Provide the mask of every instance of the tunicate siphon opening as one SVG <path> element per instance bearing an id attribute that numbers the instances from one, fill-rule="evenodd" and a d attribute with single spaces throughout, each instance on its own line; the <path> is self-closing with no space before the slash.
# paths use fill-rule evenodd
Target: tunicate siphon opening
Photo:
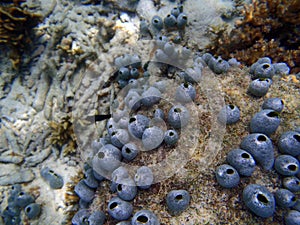
<path id="1" fill-rule="evenodd" d="M 184 88 L 188 88 L 189 86 L 189 84 L 188 83 L 184 83 L 183 87 L 184 85 Z"/>
<path id="2" fill-rule="evenodd" d="M 230 104 L 229 107 L 232 111 L 235 107 L 234 105 Z"/>
<path id="3" fill-rule="evenodd" d="M 299 143 L 300 141 L 300 135 L 296 134 L 292 136 L 294 137 L 293 138 L 297 140 Z"/>
<path id="4" fill-rule="evenodd" d="M 148 222 L 148 217 L 143 215 L 142 215 L 138 217 L 137 220 L 139 222 L 144 223 Z"/>
<path id="5" fill-rule="evenodd" d="M 258 201 L 259 201 L 264 204 L 268 204 L 269 202 L 269 201 L 266 196 L 260 193 L 256 195 L 258 196 L 257 197 Z"/>
<path id="6" fill-rule="evenodd" d="M 263 135 L 259 135 L 257 138 L 258 141 L 263 142 L 267 140 L 265 136 Z"/>
<path id="7" fill-rule="evenodd" d="M 170 17 L 172 15 L 168 14 L 167 17 Z"/>
<path id="8" fill-rule="evenodd" d="M 118 184 L 117 189 L 119 190 L 117 191 L 122 191 L 122 184 Z"/>
<path id="9" fill-rule="evenodd" d="M 291 171 L 296 171 L 297 170 L 297 166 L 294 164 L 290 164 L 290 166 L 289 164 L 287 168 Z"/>
<path id="10" fill-rule="evenodd" d="M 129 119 L 129 123 L 132 123 L 136 121 L 136 118 L 133 117 Z"/>
<path id="11" fill-rule="evenodd" d="M 82 220 L 82 224 L 89 224 L 88 217 L 83 217 Z"/>
<path id="12" fill-rule="evenodd" d="M 118 204 L 115 202 L 114 202 L 110 204 L 109 208 L 112 209 L 116 208 Z"/>
<path id="13" fill-rule="evenodd" d="M 24 192 L 20 192 L 19 195 L 20 196 L 24 195 Z"/>
<path id="14" fill-rule="evenodd" d="M 292 202 L 296 201 L 296 199 L 294 195 L 291 199 Z"/>
<path id="15" fill-rule="evenodd" d="M 180 193 L 180 195 L 177 195 L 175 198 L 175 200 L 179 201 L 183 199 L 183 197 Z"/>
<path id="16" fill-rule="evenodd" d="M 154 19 L 153 23 L 154 22 L 155 23 L 159 23 L 159 20 L 158 19 Z"/>
<path id="17" fill-rule="evenodd" d="M 111 136 L 114 136 L 117 132 L 116 133 L 115 131 L 111 133 Z"/>
<path id="18" fill-rule="evenodd" d="M 242 155 L 242 159 L 243 158 L 247 159 L 250 158 L 249 154 L 245 153 L 242 153 L 241 157 Z"/>
<path id="19" fill-rule="evenodd" d="M 181 109 L 180 108 L 176 108 L 175 107 L 174 112 L 179 113 L 181 112 Z"/>
<path id="20" fill-rule="evenodd" d="M 131 150 L 129 148 L 125 148 L 125 152 L 127 153 L 131 153 Z"/>
<path id="21" fill-rule="evenodd" d="M 270 67 L 270 65 L 269 64 L 265 64 L 261 67 L 264 69 L 266 69 Z"/>
<path id="22" fill-rule="evenodd" d="M 169 136 L 173 136 L 175 134 L 173 132 L 169 132 Z"/>
<path id="23" fill-rule="evenodd" d="M 232 169 L 227 169 L 226 172 L 228 174 L 233 174 L 234 172 L 234 170 Z"/>
<path id="24" fill-rule="evenodd" d="M 277 117 L 278 119 L 278 113 L 274 111 L 272 111 L 268 113 L 267 116 L 270 117 Z"/>
<path id="25" fill-rule="evenodd" d="M 31 207 L 27 207 L 26 209 L 26 213 L 29 213 L 31 211 Z"/>
<path id="26" fill-rule="evenodd" d="M 99 159 L 100 159 L 104 158 L 105 154 L 103 152 L 99 152 L 97 155 Z"/>

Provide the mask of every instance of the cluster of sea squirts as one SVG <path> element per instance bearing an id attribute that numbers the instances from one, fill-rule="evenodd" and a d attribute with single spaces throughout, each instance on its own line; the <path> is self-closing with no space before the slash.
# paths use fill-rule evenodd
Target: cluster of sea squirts
<path id="1" fill-rule="evenodd" d="M 167 113 L 158 106 L 166 89 L 166 84 L 162 81 L 157 81 L 152 84 L 149 80 L 150 74 L 142 64 L 137 55 L 124 55 L 116 58 L 115 65 L 118 69 L 117 78 L 119 85 L 122 89 L 121 98 L 114 100 L 115 111 L 106 126 L 107 134 L 92 143 L 94 154 L 85 172 L 85 178 L 75 186 L 75 191 L 80 198 L 80 209 L 73 218 L 73 224 L 79 224 L 83 220 L 90 220 L 96 212 L 101 225 L 105 220 L 105 213 L 101 211 L 90 212 L 87 208 L 93 200 L 99 182 L 106 178 L 112 181 L 110 191 L 116 195 L 108 202 L 107 211 L 110 216 L 121 223 L 126 220 L 128 224 L 131 217 L 131 224 L 137 224 L 141 222 L 148 224 L 159 224 L 158 217 L 146 208 L 136 212 L 132 217 L 133 211 L 132 200 L 136 197 L 139 189 L 150 189 L 155 177 L 150 167 L 141 166 L 132 173 L 128 171 L 124 163 L 128 164 L 144 151 L 151 151 L 163 146 L 175 146 L 180 139 L 180 129 L 184 127 L 189 123 L 190 115 L 187 105 L 195 100 L 196 90 L 193 85 L 201 80 L 201 71 L 203 67 L 207 66 L 216 74 L 226 73 L 230 66 L 239 66 L 238 62 L 234 59 L 227 61 L 220 58 L 214 58 L 211 54 L 207 53 L 200 56 L 195 56 L 193 67 L 185 69 L 178 74 L 182 83 L 177 86 L 173 99 L 176 104 L 169 108 Z M 217 180 L 224 188 L 231 188 L 237 186 L 240 180 L 240 176 L 251 176 L 257 163 L 267 170 L 272 168 L 274 161 L 274 150 L 269 135 L 275 132 L 280 123 L 279 114 L 283 108 L 283 101 L 277 97 L 266 100 L 262 107 L 262 111 L 256 114 L 250 122 L 251 134 L 242 141 L 241 149 L 232 150 L 228 155 L 228 163 L 217 168 L 216 173 Z M 273 215 L 275 208 L 275 202 L 273 195 L 263 186 L 252 184 L 245 188 L 243 197 L 246 205 L 259 216 L 266 217 Z M 186 60 L 192 55 L 190 50 L 186 48 L 178 50 L 163 36 L 159 36 L 156 42 L 157 46 L 155 57 L 159 62 L 169 63 L 171 57 L 181 63 Z M 185 190 L 171 190 L 166 198 L 167 209 L 171 215 L 178 215 L 188 207 L 190 200 L 189 193 Z M 240 118 L 240 113 L 238 107 L 231 104 L 224 107 L 218 115 L 218 119 L 221 123 L 232 124 L 237 122 Z M 265 75 L 261 75 L 252 67 L 251 74 L 255 74 L 252 79 L 264 79 L 271 79 L 274 74 L 288 74 L 286 64 L 279 64 L 259 67 L 267 70 L 271 67 L 275 67 L 273 75 Z M 137 111 L 143 109 L 149 113 L 145 116 Z M 295 219 L 287 215 L 287 221 Z M 253 96 L 259 96 L 254 93 L 249 91 Z M 264 152 L 258 151 L 263 148 Z M 256 65 L 260 65 L 259 61 Z"/>
<path id="2" fill-rule="evenodd" d="M 273 194 L 267 188 L 262 185 L 256 184 L 249 184 L 244 188 L 242 196 L 243 201 L 249 210 L 259 217 L 265 218 L 273 216 L 277 207 L 289 210 L 285 217 L 285 221 L 287 225 L 300 224 L 300 201 L 296 197 L 296 193 L 300 191 L 299 168 L 299 162 L 296 157 L 300 155 L 300 129 L 285 132 L 280 135 L 278 142 L 278 148 L 280 153 L 275 160 L 274 151 L 274 147 L 272 141 L 269 137 L 276 132 L 281 120 L 280 114 L 284 107 L 284 103 L 281 98 L 267 98 L 262 105 L 262 110 L 256 113 L 252 118 L 250 122 L 250 134 L 243 138 L 239 148 L 231 150 L 226 157 L 227 164 L 220 165 L 216 169 L 216 178 L 219 184 L 225 188 L 234 188 L 239 184 L 241 177 L 246 177 L 251 176 L 254 171 L 257 164 L 261 166 L 264 170 L 270 170 L 274 167 L 275 171 L 283 177 L 283 187 L 279 189 Z M 271 60 L 267 57 L 260 59 L 251 66 L 250 70 L 253 80 L 250 84 L 248 89 L 248 93 L 256 97 L 263 97 L 267 92 L 269 87 L 272 83 L 272 77 L 276 74 L 283 74 L 285 75 L 289 73 L 289 69 L 285 63 L 281 63 L 271 64 Z M 220 121 L 229 124 L 237 122 L 240 116 L 237 107 L 233 105 L 228 105 L 222 111 Z"/>
<path id="3" fill-rule="evenodd" d="M 35 197 L 30 194 L 22 190 L 21 186 L 20 184 L 16 184 L 12 186 L 11 185 L 10 195 L 8 198 L 8 204 L 4 210 L 2 211 L 1 215 L 5 224 L 8 225 L 20 224 L 23 216 L 27 217 L 27 219 L 32 220 L 37 219 L 41 212 L 41 205 L 35 202 Z"/>
<path id="4" fill-rule="evenodd" d="M 191 116 L 187 105 L 193 102 L 196 96 L 196 90 L 191 83 L 187 82 L 188 75 L 181 78 L 182 83 L 177 86 L 175 92 L 172 93 L 173 102 L 167 111 L 159 107 L 159 103 L 164 98 L 164 94 L 167 90 L 167 84 L 162 81 L 155 81 L 151 84 L 147 71 L 141 68 L 142 66 L 136 55 L 123 55 L 115 59 L 115 65 L 118 69 L 118 83 L 123 89 L 119 94 L 119 98 L 115 99 L 113 104 L 115 107 L 112 117 L 107 121 L 106 128 L 107 134 L 92 143 L 92 147 L 94 152 L 88 166 L 85 171 L 85 178 L 80 181 L 75 187 L 75 192 L 80 198 L 80 205 L 81 209 L 76 213 L 72 220 L 73 224 L 79 224 L 83 220 L 90 220 L 91 213 L 86 209 L 93 200 L 99 182 L 106 178 L 111 180 L 111 184 L 110 191 L 116 195 L 111 198 L 107 206 L 107 213 L 114 219 L 118 221 L 128 221 L 131 217 L 131 224 L 138 224 L 142 222 L 146 224 L 160 224 L 157 216 L 147 209 L 143 209 L 137 212 L 132 216 L 133 212 L 132 202 L 140 190 L 148 190 L 155 181 L 155 177 L 151 168 L 147 166 L 140 166 L 132 173 L 128 170 L 126 166 L 135 159 L 138 154 L 143 154 L 143 151 L 153 151 L 161 146 L 170 147 L 175 146 L 180 139 L 180 130 L 188 125 Z M 185 190 L 179 190 L 171 190 L 166 197 L 166 205 L 171 215 L 178 215 L 188 207 L 190 200 L 190 194 Z M 98 214 L 105 215 L 103 211 L 97 211 Z M 101 217 L 103 222 L 106 219 Z M 188 78 L 194 81 L 192 77 Z"/>

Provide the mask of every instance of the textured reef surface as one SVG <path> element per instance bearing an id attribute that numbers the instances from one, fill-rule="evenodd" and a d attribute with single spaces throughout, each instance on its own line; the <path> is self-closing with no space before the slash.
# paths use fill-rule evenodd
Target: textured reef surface
<path id="1" fill-rule="evenodd" d="M 290 194 L 296 203 L 285 207 L 283 198 L 278 190 L 286 188 L 299 178 L 299 149 L 289 151 L 283 148 L 282 134 L 288 131 L 294 131 L 295 143 L 299 144 L 300 111 L 299 38 L 299 0 L 288 1 L 193 0 L 178 1 L 162 0 L 85 0 L 45 0 L 9 1 L 0 1 L 0 224 L 79 224 L 80 220 L 89 224 L 97 220 L 99 224 L 117 224 L 121 219 L 136 221 L 154 220 L 153 224 L 194 224 L 289 224 L 297 215 L 299 208 L 299 182 Z M 266 124 L 267 134 L 273 147 L 268 158 L 270 165 L 263 164 L 259 154 L 254 154 L 255 165 L 248 176 L 240 176 L 238 182 L 229 183 L 233 188 L 223 188 L 216 176 L 217 167 L 229 162 L 228 155 L 231 150 L 241 148 L 241 141 L 256 129 L 261 131 L 263 122 L 255 122 L 253 118 L 262 108 L 267 110 L 272 107 L 271 116 L 281 123 L 272 130 Z M 256 214 L 245 201 L 243 192 L 250 183 L 265 186 L 277 202 L 274 212 L 264 218 Z M 292 161 L 293 176 L 283 175 L 275 160 L 281 153 L 292 154 L 296 161 Z M 116 196 L 125 199 L 121 218 L 112 211 L 120 201 Z M 140 131 L 142 125 L 136 122 L 138 113 L 147 117 L 144 128 Z M 114 170 L 120 165 L 125 166 L 129 173 Z M 181 207 L 172 202 L 172 198 L 183 200 Z M 121 184 L 121 177 L 134 186 Z M 225 120 L 219 115 L 222 110 L 227 116 Z M 131 140 L 136 146 L 126 145 Z M 115 147 L 108 151 L 107 144 Z M 172 190 L 179 190 L 177 197 Z M 259 198 L 262 203 L 269 199 Z M 182 113 L 179 122 L 177 113 Z M 228 174 L 236 171 L 229 169 Z M 144 209 L 152 211 L 138 211 Z"/>

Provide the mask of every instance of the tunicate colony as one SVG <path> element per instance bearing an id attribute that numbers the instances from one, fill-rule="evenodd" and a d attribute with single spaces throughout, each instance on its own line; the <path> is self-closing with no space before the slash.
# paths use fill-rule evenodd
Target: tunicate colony
<path id="1" fill-rule="evenodd" d="M 254 171 L 257 163 L 265 170 L 270 170 L 274 167 L 275 171 L 283 177 L 283 188 L 279 189 L 273 194 L 266 187 L 256 184 L 249 184 L 244 188 L 242 196 L 243 201 L 250 211 L 256 215 L 265 218 L 273 216 L 275 212 L 275 205 L 282 208 L 291 209 L 298 201 L 294 193 L 300 190 L 299 180 L 296 176 L 299 172 L 299 161 L 296 157 L 300 155 L 300 145 L 299 131 L 288 131 L 280 135 L 278 142 L 278 150 L 282 153 L 275 158 L 275 150 L 272 140 L 268 137 L 275 133 L 281 122 L 280 114 L 284 107 L 284 102 L 279 98 L 269 98 L 264 101 L 261 110 L 254 115 L 250 121 L 249 130 L 251 133 L 242 139 L 239 149 L 234 149 L 229 152 L 227 158 L 227 163 L 217 167 L 215 172 L 217 181 L 222 187 L 229 188 L 233 188 L 239 185 L 240 178 L 251 176 Z M 272 83 L 272 77 L 276 74 L 288 74 L 289 70 L 285 63 L 280 63 L 272 64 L 270 58 L 265 57 L 260 59 L 250 67 L 250 73 L 253 80 L 248 89 L 248 93 L 256 97 L 263 97 L 268 91 L 268 89 Z M 299 211 L 293 210 L 289 210 L 285 220 L 286 224 L 299 224 Z M 223 115 L 226 112 L 224 108 Z"/>
<path id="2" fill-rule="evenodd" d="M 231 66 L 239 66 L 238 62 L 234 59 L 226 61 L 220 57 L 216 58 L 208 53 L 194 57 L 194 66 L 180 72 L 181 83 L 177 87 L 173 98 L 176 103 L 166 111 L 154 107 L 159 104 L 165 91 L 163 85 L 158 81 L 151 85 L 147 78 L 152 75 L 144 68 L 138 55 L 124 55 L 115 59 L 115 65 L 117 69 L 117 81 L 120 88 L 126 89 L 124 99 L 125 110 L 121 111 L 122 116 L 113 116 L 108 120 L 106 125 L 107 135 L 95 140 L 92 145 L 94 154 L 84 172 L 84 178 L 77 183 L 74 190 L 80 199 L 80 209 L 71 220 L 74 225 L 86 223 L 90 224 L 104 224 L 106 219 L 104 211 L 91 211 L 87 209 L 92 202 L 100 182 L 106 179 L 111 179 L 111 192 L 115 192 L 117 196 L 111 198 L 107 206 L 107 213 L 121 224 L 145 224 L 160 225 L 159 219 L 154 213 L 144 208 L 134 213 L 133 200 L 140 190 L 150 189 L 155 180 L 151 167 L 141 166 L 131 175 L 121 163 L 133 161 L 139 153 L 143 155 L 143 151 L 154 151 L 162 146 L 173 147 L 180 141 L 180 130 L 189 124 L 191 116 L 187 105 L 195 100 L 197 94 L 194 84 L 201 81 L 201 69 L 206 65 L 217 75 L 226 73 Z M 215 172 L 217 181 L 223 188 L 233 188 L 239 185 L 241 179 L 246 176 L 251 176 L 257 164 L 266 170 L 270 170 L 274 167 L 279 174 L 286 176 L 283 180 L 283 188 L 276 191 L 275 196 L 264 186 L 255 184 L 250 184 L 245 187 L 242 196 L 245 205 L 256 215 L 264 218 L 272 216 L 275 211 L 275 204 L 281 207 L 290 208 L 297 204 L 294 193 L 300 190 L 299 179 L 295 176 L 299 170 L 299 162 L 295 157 L 300 156 L 300 131 L 289 131 L 282 134 L 278 142 L 278 147 L 282 154 L 275 159 L 273 145 L 269 136 L 275 133 L 280 123 L 279 115 L 283 109 L 285 103 L 279 98 L 268 98 L 262 106 L 262 110 L 253 116 L 250 122 L 250 134 L 242 139 L 240 148 L 231 150 L 227 157 L 227 164 L 219 165 Z M 187 47 L 179 49 L 167 37 L 159 35 L 159 31 L 163 29 L 177 29 L 182 30 L 187 25 L 188 17 L 183 11 L 181 7 L 175 7 L 163 18 L 156 16 L 152 18 L 150 26 L 144 21 L 141 25 L 141 33 L 153 28 L 157 34 L 155 59 L 161 63 L 184 62 L 191 57 L 192 53 Z M 273 63 L 266 57 L 259 60 L 251 66 L 250 73 L 253 80 L 248 89 L 248 93 L 256 97 L 261 97 L 266 95 L 272 83 L 272 77 L 276 74 L 289 74 L 289 69 L 285 63 Z M 41 213 L 41 206 L 35 202 L 33 196 L 21 191 L 20 186 L 13 186 L 16 190 L 11 191 L 9 205 L 2 214 L 5 224 L 15 224 L 8 221 L 18 220 L 22 208 L 29 219 L 35 219 Z M 166 197 L 166 204 L 168 211 L 172 216 L 178 215 L 188 208 L 191 198 L 187 190 L 171 190 Z M 220 112 L 218 116 L 219 122 L 228 125 L 236 123 L 240 120 L 240 110 L 235 104 L 227 104 Z M 46 167 L 41 170 L 41 175 L 52 189 L 59 189 L 64 185 L 62 177 Z M 290 210 L 285 219 L 287 224 L 297 224 L 300 220 L 299 211 Z M 152 117 L 138 113 L 141 108 L 152 109 Z M 164 123 L 166 127 L 155 126 Z"/>

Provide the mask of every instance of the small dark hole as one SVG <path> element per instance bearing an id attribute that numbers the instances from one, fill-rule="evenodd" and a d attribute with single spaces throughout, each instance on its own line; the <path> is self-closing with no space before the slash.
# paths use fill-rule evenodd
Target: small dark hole
<path id="1" fill-rule="evenodd" d="M 109 128 L 112 128 L 114 126 L 110 125 L 109 124 Z"/>
<path id="2" fill-rule="evenodd" d="M 297 179 L 296 181 L 296 185 L 299 185 L 299 181 Z"/>
<path id="3" fill-rule="evenodd" d="M 168 14 L 167 17 L 170 17 L 172 15 Z"/>
<path id="4" fill-rule="evenodd" d="M 158 23 L 159 21 L 160 20 L 156 19 L 155 18 L 154 23 Z"/>
<path id="5" fill-rule="evenodd" d="M 257 199 L 264 204 L 268 204 L 269 202 L 267 198 L 262 194 L 257 194 Z"/>
<path id="6" fill-rule="evenodd" d="M 232 111 L 235 107 L 235 106 L 230 104 L 229 107 Z"/>
<path id="7" fill-rule="evenodd" d="M 139 222 L 144 223 L 148 222 L 148 217 L 143 215 L 142 215 L 138 217 L 137 220 Z"/>
<path id="8" fill-rule="evenodd" d="M 180 108 L 176 108 L 175 107 L 174 112 L 179 113 L 181 112 L 181 109 Z"/>
<path id="9" fill-rule="evenodd" d="M 48 172 L 53 174 L 55 172 L 52 170 L 48 170 L 50 171 Z"/>
<path id="10" fill-rule="evenodd" d="M 82 219 L 82 223 L 85 224 L 89 225 L 87 224 L 89 224 L 89 222 L 87 217 L 83 217 Z"/>
<path id="11" fill-rule="evenodd" d="M 103 157 L 104 159 L 105 154 L 103 152 L 99 152 L 98 154 L 98 158 L 102 159 Z"/>
<path id="12" fill-rule="evenodd" d="M 183 16 L 182 18 L 183 20 L 187 20 L 187 16 Z"/>
<path id="13" fill-rule="evenodd" d="M 175 134 L 173 132 L 169 132 L 169 135 L 172 136 Z"/>
<path id="14" fill-rule="evenodd" d="M 160 36 L 159 39 L 160 40 L 162 41 L 162 36 Z"/>
<path id="15" fill-rule="evenodd" d="M 130 152 L 131 154 L 131 151 L 128 147 L 127 149 L 126 147 L 125 152 L 129 154 Z"/>
<path id="16" fill-rule="evenodd" d="M 293 164 L 289 165 L 288 164 L 288 169 L 292 171 L 296 171 L 297 170 L 297 166 Z"/>
<path id="17" fill-rule="evenodd" d="M 268 64 L 264 64 L 263 67 L 263 69 L 266 69 L 270 67 L 270 65 Z"/>
<path id="18" fill-rule="evenodd" d="M 249 154 L 245 153 L 242 153 L 241 157 L 242 155 L 242 158 L 249 159 L 250 158 Z"/>
<path id="19" fill-rule="evenodd" d="M 222 63 L 222 61 L 224 60 L 220 59 L 219 58 L 218 63 Z"/>
<path id="20" fill-rule="evenodd" d="M 110 204 L 109 208 L 112 209 L 116 208 L 118 204 L 115 202 L 114 202 Z"/>
<path id="21" fill-rule="evenodd" d="M 184 83 L 184 87 L 187 88 L 189 87 L 189 84 L 188 83 Z"/>
<path id="22" fill-rule="evenodd" d="M 31 207 L 27 207 L 26 210 L 27 214 L 28 213 L 31 211 Z"/>
<path id="23" fill-rule="evenodd" d="M 129 123 L 132 123 L 136 121 L 136 118 L 132 117 L 134 118 L 130 118 L 129 121 Z"/>
<path id="24" fill-rule="evenodd" d="M 234 174 L 234 170 L 232 169 L 227 169 L 226 172 L 228 174 Z"/>
<path id="25" fill-rule="evenodd" d="M 115 132 L 112 132 L 111 136 L 112 134 L 112 136 L 116 135 L 117 132 L 113 131 Z"/>
<path id="26" fill-rule="evenodd" d="M 269 113 L 268 112 L 267 116 L 272 117 L 278 117 L 278 113 L 274 111 L 273 111 Z"/>
<path id="27" fill-rule="evenodd" d="M 291 199 L 292 202 L 296 201 L 296 198 L 293 196 Z"/>
<path id="28" fill-rule="evenodd" d="M 119 190 L 117 191 L 122 191 L 122 184 L 118 184 L 117 189 Z"/>
<path id="29" fill-rule="evenodd" d="M 293 138 L 297 140 L 299 143 L 300 141 L 300 135 L 296 134 L 292 136 L 294 137 Z"/>
<path id="30" fill-rule="evenodd" d="M 265 136 L 263 135 L 259 135 L 257 138 L 258 141 L 263 142 L 267 140 Z"/>
<path id="31" fill-rule="evenodd" d="M 284 103 L 281 99 L 281 104 L 284 105 Z"/>
<path id="32" fill-rule="evenodd" d="M 20 192 L 19 195 L 20 196 L 24 195 L 25 193 L 24 192 Z"/>
<path id="33" fill-rule="evenodd" d="M 183 196 L 180 194 L 181 195 L 178 195 L 174 198 L 178 201 L 183 199 Z"/>

